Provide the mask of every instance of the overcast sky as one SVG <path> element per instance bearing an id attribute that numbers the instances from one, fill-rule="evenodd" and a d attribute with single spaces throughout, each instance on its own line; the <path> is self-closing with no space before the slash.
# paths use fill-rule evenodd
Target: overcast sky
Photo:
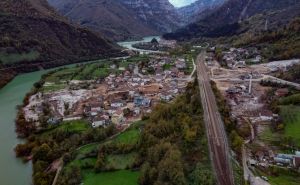
<path id="1" fill-rule="evenodd" d="M 169 0 L 174 6 L 179 7 L 185 6 L 190 4 L 196 1 L 197 0 Z"/>

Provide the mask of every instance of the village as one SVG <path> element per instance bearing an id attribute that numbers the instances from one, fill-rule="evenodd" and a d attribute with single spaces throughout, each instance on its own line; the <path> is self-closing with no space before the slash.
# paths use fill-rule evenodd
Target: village
<path id="1" fill-rule="evenodd" d="M 185 90 L 188 83 L 192 81 L 196 67 L 194 61 L 190 61 L 185 57 L 176 57 L 165 54 L 150 54 L 147 62 L 142 61 L 130 64 L 125 67 L 116 62 L 110 63 L 109 68 L 112 72 L 104 78 L 98 78 L 94 80 L 71 80 L 65 88 L 51 92 L 39 92 L 31 96 L 28 105 L 23 108 L 26 121 L 33 122 L 39 127 L 46 121 L 47 125 L 58 125 L 65 121 L 82 120 L 87 120 L 92 128 L 103 127 L 113 124 L 121 131 L 129 127 L 132 123 L 141 119 L 152 111 L 157 104 L 163 102 L 169 102 Z M 221 62 L 216 60 L 216 48 L 212 47 L 207 50 L 205 62 L 212 80 L 225 98 L 231 109 L 231 118 L 237 121 L 238 128 L 245 131 L 245 144 L 258 145 L 260 149 L 254 150 L 247 148 L 243 148 L 243 165 L 253 170 L 275 166 L 288 169 L 300 169 L 300 153 L 296 150 L 292 153 L 283 153 L 275 147 L 260 141 L 260 136 L 271 127 L 272 123 L 276 122 L 281 119 L 279 114 L 274 112 L 269 108 L 267 99 L 268 93 L 272 86 L 265 86 L 261 83 L 278 84 L 275 94 L 277 98 L 286 97 L 290 92 L 290 87 L 300 91 L 300 85 L 275 77 L 277 72 L 283 72 L 300 63 L 298 59 L 265 63 L 257 48 L 231 48 L 222 52 Z M 81 88 L 90 83 L 91 88 Z M 52 85 L 47 81 L 44 86 Z M 265 176 L 261 179 L 267 180 Z"/>
<path id="2" fill-rule="evenodd" d="M 208 49 L 208 51 L 205 61 L 212 79 L 224 97 L 231 110 L 231 118 L 237 121 L 238 128 L 244 132 L 246 138 L 245 145 L 250 144 L 250 146 L 255 146 L 256 149 L 243 147 L 243 155 L 244 165 L 255 171 L 255 169 L 265 169 L 269 167 L 276 166 L 280 168 L 294 169 L 298 170 L 300 166 L 300 152 L 296 150 L 292 153 L 286 154 L 276 148 L 276 147 L 263 142 L 260 138 L 266 130 L 270 129 L 271 125 L 281 120 L 280 115 L 271 111 L 268 105 L 268 93 L 272 88 L 272 86 L 264 86 L 263 83 L 268 83 L 276 85 L 275 98 L 279 99 L 286 96 L 290 93 L 290 89 L 300 90 L 299 84 L 276 78 L 274 74 L 278 72 L 284 72 L 291 68 L 295 65 L 300 64 L 300 59 L 281 61 L 276 61 L 268 63 L 264 63 L 260 54 L 256 48 L 232 48 L 222 52 L 221 62 L 217 62 L 215 55 L 217 49 L 213 47 Z M 269 178 L 263 177 L 266 182 Z"/>
<path id="3" fill-rule="evenodd" d="M 145 115 L 151 112 L 157 103 L 164 102 L 170 102 L 179 94 L 185 91 L 186 84 L 192 80 L 191 76 L 186 69 L 195 67 L 188 65 L 185 58 L 173 58 L 169 56 L 153 54 L 148 62 L 141 62 L 131 63 L 126 67 L 122 67 L 115 63 L 110 64 L 109 68 L 113 71 L 118 71 L 110 74 L 104 78 L 90 81 L 71 80 L 66 88 L 56 91 L 46 93 L 42 92 L 38 92 L 30 97 L 28 105 L 24 109 L 25 117 L 26 121 L 34 122 L 38 127 L 46 119 L 47 125 L 57 125 L 64 121 L 69 121 L 83 119 L 88 120 L 93 128 L 115 124 L 118 129 L 122 130 L 129 127 L 132 122 L 139 120 Z M 93 88 L 87 89 L 81 88 L 84 84 L 91 83 Z M 51 85 L 47 81 L 43 86 Z"/>

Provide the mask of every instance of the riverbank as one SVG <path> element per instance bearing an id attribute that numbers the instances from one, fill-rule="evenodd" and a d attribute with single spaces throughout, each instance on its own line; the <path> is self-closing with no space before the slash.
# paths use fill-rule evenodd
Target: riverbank
<path id="1" fill-rule="evenodd" d="M 37 62 L 31 63 L 25 62 L 27 63 L 21 63 L 16 65 L 6 66 L 1 67 L 0 70 L 1 74 L 0 75 L 0 89 L 2 88 L 12 80 L 18 75 L 22 74 L 27 73 L 38 71 L 42 69 L 51 69 L 59 67 L 61 67 L 73 64 L 84 63 L 95 60 L 108 59 L 108 55 L 107 57 L 96 57 L 84 58 L 76 60 L 66 61 L 68 60 L 59 60 L 47 62 Z M 124 57 L 128 56 L 128 54 L 124 52 L 123 53 L 115 54 L 110 55 L 109 58 L 115 58 Z"/>
<path id="2" fill-rule="evenodd" d="M 17 138 L 15 132 L 15 120 L 17 113 L 16 106 L 21 104 L 26 93 L 29 92 L 33 85 L 41 76 L 41 75 L 49 71 L 41 71 L 30 73 L 20 75 L 14 78 L 13 80 L 0 90 L 0 129 L 0 138 L 2 142 L 0 142 L 1 153 L 0 158 L 0 174 L 1 184 L 16 185 L 27 185 L 31 184 L 31 180 L 32 166 L 30 162 L 25 164 L 19 159 L 15 159 L 14 148 L 18 143 L 22 143 L 23 141 Z"/>
<path id="3" fill-rule="evenodd" d="M 16 106 L 22 104 L 23 99 L 33 86 L 33 84 L 39 80 L 43 74 L 44 74 L 54 69 L 44 70 L 22 74 L 20 74 L 6 82 L 4 87 L 0 88 L 0 138 L 2 142 L 0 142 L 1 151 L 0 160 L 0 175 L 1 183 L 8 185 L 27 185 L 32 184 L 31 176 L 32 172 L 32 167 L 31 163 L 24 164 L 20 159 L 15 158 L 14 149 L 17 144 L 22 143 L 22 141 L 16 137 L 15 128 L 15 119 L 17 115 L 17 111 Z M 126 44 L 118 43 L 121 45 L 129 46 L 131 42 L 126 42 Z"/>

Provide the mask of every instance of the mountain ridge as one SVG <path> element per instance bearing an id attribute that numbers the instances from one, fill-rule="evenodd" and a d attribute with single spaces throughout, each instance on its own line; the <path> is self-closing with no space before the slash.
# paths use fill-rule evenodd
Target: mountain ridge
<path id="1" fill-rule="evenodd" d="M 1 78 L 7 74 L 12 77 L 18 73 L 35 71 L 41 68 L 48 68 L 78 62 L 84 60 L 103 58 L 110 56 L 121 56 L 119 47 L 95 33 L 89 31 L 78 26 L 69 24 L 66 19 L 57 14 L 48 4 L 46 0 L 4 0 L 0 2 L 0 32 L 2 36 L 0 42 L 0 60 Z M 0 84 L 2 87 L 8 80 L 1 81 Z"/>
<path id="2" fill-rule="evenodd" d="M 240 23 L 255 15 L 262 14 L 268 12 L 272 12 L 281 11 L 295 6 L 300 4 L 299 1 L 289 0 L 279 0 L 274 3 L 274 0 L 228 0 L 221 6 L 214 11 L 210 13 L 194 23 L 190 24 L 189 25 L 174 32 L 175 33 L 166 34 L 165 37 L 169 39 L 185 40 L 198 38 L 203 37 L 218 37 L 231 35 L 243 33 L 248 30 L 243 30 L 240 32 L 238 32 L 241 27 Z M 280 18 L 285 19 L 285 16 Z M 297 11 L 297 9 L 293 11 Z"/>
<path id="3" fill-rule="evenodd" d="M 208 14 L 209 14 L 210 11 L 212 11 L 222 5 L 226 0 L 198 0 L 193 3 L 187 6 L 182 7 L 177 10 L 178 12 L 181 16 L 184 21 L 185 24 L 188 24 L 196 21 L 202 18 Z"/>
<path id="4" fill-rule="evenodd" d="M 109 0 L 86 0 L 82 1 L 76 0 L 48 0 L 51 6 L 57 9 L 62 15 L 67 17 L 72 21 L 101 33 L 103 35 L 115 41 L 138 39 L 147 36 L 170 32 L 175 30 L 181 26 L 181 20 L 174 6 L 167 0 L 161 0 L 157 1 L 151 0 L 117 0 L 113 1 Z"/>

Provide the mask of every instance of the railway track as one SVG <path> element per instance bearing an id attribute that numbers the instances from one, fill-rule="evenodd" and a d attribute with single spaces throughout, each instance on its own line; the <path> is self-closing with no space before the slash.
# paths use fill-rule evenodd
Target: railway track
<path id="1" fill-rule="evenodd" d="M 204 62 L 206 53 L 203 52 L 198 55 L 197 60 L 197 73 L 200 91 L 201 99 L 204 111 L 204 117 L 209 146 L 210 154 L 217 182 L 220 185 L 234 185 L 233 174 L 231 166 L 230 159 L 229 148 L 226 134 L 223 122 L 219 113 L 215 97 L 213 92 L 211 88 L 210 79 L 207 73 L 207 69 Z"/>

